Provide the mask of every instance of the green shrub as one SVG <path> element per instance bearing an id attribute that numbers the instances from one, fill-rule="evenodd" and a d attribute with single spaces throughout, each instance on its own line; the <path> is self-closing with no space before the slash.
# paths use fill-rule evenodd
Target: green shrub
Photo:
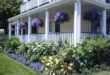
<path id="1" fill-rule="evenodd" d="M 6 46 L 9 52 L 15 53 L 15 50 L 17 50 L 17 48 L 20 44 L 20 41 L 16 38 L 11 38 L 6 42 Z"/>
<path id="2" fill-rule="evenodd" d="M 30 59 L 31 62 L 35 62 L 39 60 L 38 59 L 39 57 L 35 54 L 33 54 Z"/>

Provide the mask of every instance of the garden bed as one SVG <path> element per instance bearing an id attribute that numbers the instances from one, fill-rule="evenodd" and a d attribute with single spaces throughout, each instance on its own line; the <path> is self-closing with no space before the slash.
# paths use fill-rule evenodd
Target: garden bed
<path id="1" fill-rule="evenodd" d="M 110 66 L 110 44 L 109 39 L 107 39 L 104 37 L 98 37 L 94 38 L 90 38 L 86 39 L 80 43 L 76 45 L 78 46 L 71 45 L 66 41 L 68 40 L 63 41 L 60 39 L 56 45 L 53 41 L 45 41 L 45 40 L 40 43 L 34 43 L 36 42 L 28 43 L 22 43 L 16 38 L 12 38 L 6 41 L 6 46 L 5 44 L 4 52 L 5 54 L 23 64 L 24 64 L 37 71 L 39 70 L 40 71 L 44 74 L 55 75 L 65 75 L 78 74 L 82 75 L 85 74 L 89 74 L 102 71 L 109 71 L 110 69 L 109 64 Z"/>

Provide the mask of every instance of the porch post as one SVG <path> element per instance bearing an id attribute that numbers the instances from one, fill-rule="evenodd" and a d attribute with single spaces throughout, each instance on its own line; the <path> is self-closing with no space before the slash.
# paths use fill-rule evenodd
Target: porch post
<path id="1" fill-rule="evenodd" d="M 11 38 L 11 23 L 9 21 L 9 38 Z"/>
<path id="2" fill-rule="evenodd" d="M 78 4 L 79 2 L 78 9 L 78 32 L 77 30 L 78 38 L 78 44 L 80 42 L 81 38 L 81 2 L 79 0 Z"/>
<path id="3" fill-rule="evenodd" d="M 32 16 L 28 15 L 28 43 L 32 42 L 31 41 L 31 17 Z"/>
<path id="4" fill-rule="evenodd" d="M 45 31 L 45 39 L 48 40 L 49 40 L 48 36 L 49 30 L 49 10 L 46 10 L 46 15 L 45 19 L 46 21 L 45 26 L 46 24 Z"/>
<path id="5" fill-rule="evenodd" d="M 101 29 L 102 27 L 102 32 L 105 37 L 106 35 L 106 9 L 103 9 L 102 14 L 102 26 Z"/>
<path id="6" fill-rule="evenodd" d="M 17 21 L 17 36 L 19 39 L 19 18 Z"/>
<path id="7" fill-rule="evenodd" d="M 78 31 L 77 33 L 78 29 L 78 26 L 79 28 L 78 23 L 78 2 L 75 1 L 74 10 L 74 22 L 73 20 L 74 24 L 74 44 L 75 46 L 78 42 L 79 44 L 78 37 Z"/>

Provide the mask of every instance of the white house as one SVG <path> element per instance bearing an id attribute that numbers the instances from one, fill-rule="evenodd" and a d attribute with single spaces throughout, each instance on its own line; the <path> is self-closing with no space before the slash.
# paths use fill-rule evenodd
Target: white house
<path id="1" fill-rule="evenodd" d="M 23 3 L 21 6 L 21 14 L 18 15 L 8 19 L 9 25 L 9 39 L 11 36 L 11 26 L 14 25 L 15 25 L 16 28 L 17 26 L 17 30 L 15 30 L 15 36 L 16 36 L 23 42 L 30 42 L 34 41 L 36 42 L 40 42 L 46 39 L 47 40 L 52 40 L 56 42 L 58 41 L 61 36 L 62 40 L 64 40 L 66 38 L 68 38 L 68 41 L 72 44 L 73 42 L 75 46 L 77 42 L 78 43 L 79 43 L 82 37 L 88 37 L 92 36 L 94 37 L 96 36 L 94 32 L 97 32 L 97 29 L 94 28 L 94 24 L 95 26 L 97 22 L 100 27 L 100 33 L 103 33 L 106 37 L 106 20 L 109 16 L 110 18 L 110 0 L 27 0 L 27 2 Z M 94 8 L 98 9 L 97 8 L 101 9 L 102 15 L 102 19 L 99 21 L 92 22 L 88 21 L 83 21 L 82 17 L 85 11 L 92 10 Z M 57 25 L 54 20 L 54 17 L 57 12 L 60 12 L 58 11 L 66 12 L 70 15 L 71 19 L 70 22 L 66 22 L 60 25 Z M 43 20 L 45 25 L 43 26 L 45 27 L 39 27 L 33 28 L 31 27 L 31 23 L 34 18 L 39 18 Z M 19 23 L 22 21 L 28 22 L 28 27 L 26 28 L 19 29 Z"/>

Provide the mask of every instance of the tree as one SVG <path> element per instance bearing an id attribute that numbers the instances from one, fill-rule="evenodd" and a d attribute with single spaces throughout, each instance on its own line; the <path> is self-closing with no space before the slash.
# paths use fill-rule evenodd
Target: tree
<path id="1" fill-rule="evenodd" d="M 20 6 L 23 1 L 21 0 L 0 0 L 0 20 L 2 24 L 1 24 L 5 31 L 5 34 L 9 33 L 8 32 L 8 23 L 7 19 L 8 19 L 16 15 L 20 14 Z"/>

